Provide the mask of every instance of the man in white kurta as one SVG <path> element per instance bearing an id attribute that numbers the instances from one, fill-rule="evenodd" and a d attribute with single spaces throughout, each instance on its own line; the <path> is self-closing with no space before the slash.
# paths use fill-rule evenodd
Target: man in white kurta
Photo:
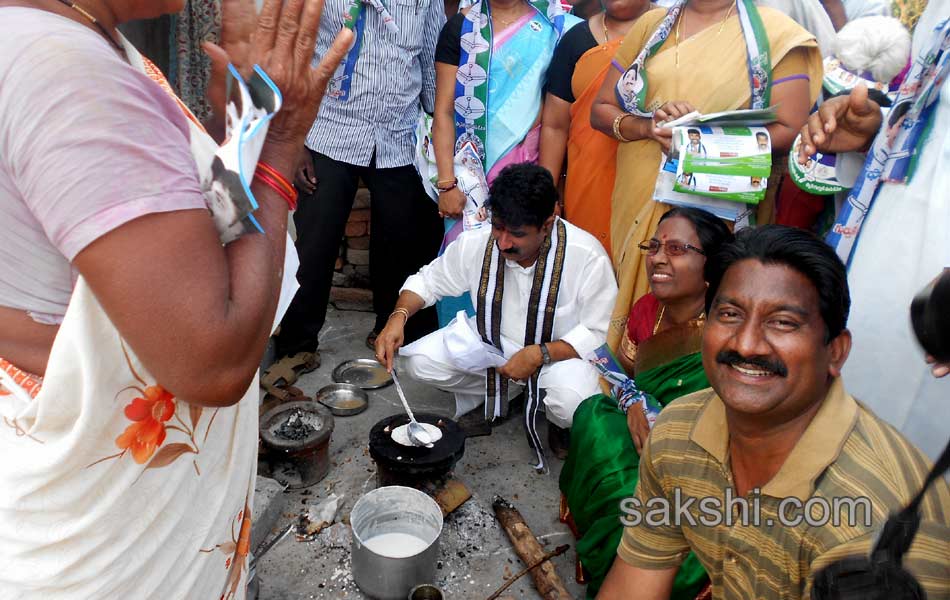
<path id="1" fill-rule="evenodd" d="M 502 354 L 509 361 L 498 369 L 503 374 L 515 374 L 514 382 L 523 381 L 525 373 L 540 367 L 538 386 L 542 391 L 547 420 L 560 428 L 570 428 L 576 407 L 586 398 L 599 392 L 597 371 L 584 359 L 605 342 L 607 329 L 617 290 L 610 260 L 600 243 L 590 234 L 553 215 L 553 199 L 546 227 L 557 230 L 559 220 L 566 239 L 564 256 L 550 339 L 544 356 L 539 344 L 525 345 L 526 321 L 537 261 L 527 265 L 523 255 L 509 258 L 505 250 L 522 243 L 509 236 L 520 229 L 499 222 L 498 189 L 506 181 L 504 172 L 492 187 L 493 226 L 461 234 L 440 256 L 407 280 L 401 291 L 400 300 L 377 344 L 377 357 L 385 364 L 392 364 L 386 345 L 401 329 L 406 319 L 400 314 L 401 307 L 418 308 L 432 306 L 439 299 L 469 293 L 476 307 L 486 249 L 490 236 L 504 257 L 504 291 L 501 301 L 500 335 Z M 460 364 L 446 347 L 446 331 L 450 325 L 400 350 L 398 369 L 423 382 L 453 393 L 456 400 L 456 417 L 469 412 L 485 402 L 487 370 Z M 476 317 L 467 317 L 472 330 L 477 330 Z M 522 229 L 538 232 L 539 228 L 528 225 Z M 528 164 L 508 168 L 527 170 Z M 556 197 L 552 180 L 549 191 Z"/>

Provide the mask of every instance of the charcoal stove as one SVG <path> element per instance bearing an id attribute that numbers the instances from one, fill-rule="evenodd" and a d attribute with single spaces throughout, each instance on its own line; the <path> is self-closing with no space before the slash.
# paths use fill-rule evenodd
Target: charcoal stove
<path id="1" fill-rule="evenodd" d="M 415 416 L 419 422 L 431 424 L 441 428 L 442 438 L 434 444 L 432 448 L 404 446 L 393 441 L 391 433 L 395 428 L 408 423 L 408 417 L 401 413 L 382 419 L 370 430 L 369 443 L 370 454 L 377 465 L 377 486 L 401 485 L 420 488 L 427 482 L 443 479 L 452 469 L 464 453 L 466 438 L 475 435 L 483 435 L 491 431 L 469 432 L 463 429 L 452 419 L 434 414 L 416 412 Z"/>

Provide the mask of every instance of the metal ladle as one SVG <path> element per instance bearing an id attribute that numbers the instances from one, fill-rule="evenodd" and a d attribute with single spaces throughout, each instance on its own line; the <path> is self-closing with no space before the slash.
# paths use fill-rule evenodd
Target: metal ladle
<path id="1" fill-rule="evenodd" d="M 392 378 L 401 401 L 409 417 L 410 421 L 408 425 L 408 437 L 411 443 L 416 446 L 433 447 L 433 441 L 431 435 L 421 424 L 417 422 L 407 401 L 394 369 L 392 371 Z"/>

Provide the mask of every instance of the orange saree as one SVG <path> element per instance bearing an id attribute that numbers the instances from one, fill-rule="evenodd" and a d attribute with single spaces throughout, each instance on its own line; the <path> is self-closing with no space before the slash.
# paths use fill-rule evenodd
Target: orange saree
<path id="1" fill-rule="evenodd" d="M 570 109 L 571 119 L 567 148 L 567 170 L 564 197 L 566 219 L 598 238 L 609 255 L 611 251 L 610 234 L 611 201 L 616 170 L 617 141 L 592 128 L 590 122 L 591 108 L 609 69 L 611 61 L 624 38 L 618 38 L 590 49 L 577 62 L 572 80 L 572 89 L 575 99 Z"/>

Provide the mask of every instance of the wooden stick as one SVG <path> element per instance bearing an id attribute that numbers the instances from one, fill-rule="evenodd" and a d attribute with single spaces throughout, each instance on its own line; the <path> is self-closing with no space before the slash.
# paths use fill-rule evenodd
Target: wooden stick
<path id="1" fill-rule="evenodd" d="M 519 511 L 507 501 L 499 496 L 495 496 L 493 500 L 493 508 L 500 523 L 506 532 L 517 554 L 525 565 L 541 566 L 537 568 L 531 568 L 530 572 L 535 586 L 542 598 L 546 600 L 570 600 L 571 596 L 551 563 L 544 559 L 545 554 L 540 544 L 527 525 Z"/>
<path id="2" fill-rule="evenodd" d="M 561 545 L 554 550 L 547 553 L 539 561 L 532 565 L 523 569 L 509 580 L 486 600 L 496 600 L 504 591 L 525 574 L 552 558 L 560 555 L 567 551 L 570 547 L 569 545 Z"/>

